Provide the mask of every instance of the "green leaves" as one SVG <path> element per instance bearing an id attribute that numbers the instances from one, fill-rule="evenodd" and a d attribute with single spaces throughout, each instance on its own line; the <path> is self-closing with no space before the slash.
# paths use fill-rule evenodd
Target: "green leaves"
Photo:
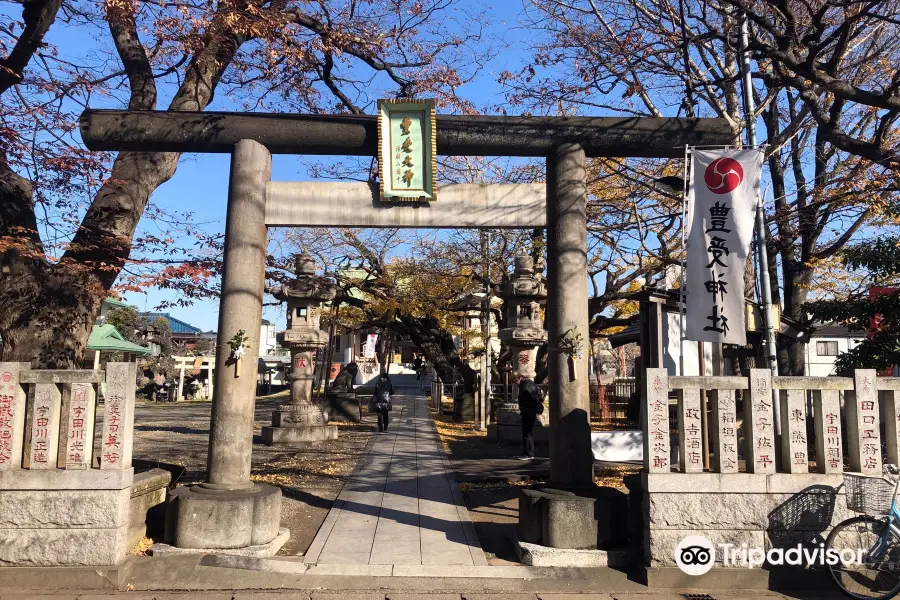
<path id="1" fill-rule="evenodd" d="M 845 300 L 827 300 L 808 303 L 806 308 L 814 318 L 823 322 L 837 322 L 856 332 L 868 332 L 867 338 L 854 348 L 840 355 L 836 361 L 836 369 L 839 375 L 847 375 L 855 368 L 873 368 L 880 371 L 900 363 L 900 289 L 894 291 L 889 287 L 879 294 L 868 292 L 870 297 L 852 297 Z M 842 254 L 842 262 L 850 269 L 868 271 L 875 282 L 893 284 L 900 278 L 900 238 L 891 236 L 849 247 Z"/>

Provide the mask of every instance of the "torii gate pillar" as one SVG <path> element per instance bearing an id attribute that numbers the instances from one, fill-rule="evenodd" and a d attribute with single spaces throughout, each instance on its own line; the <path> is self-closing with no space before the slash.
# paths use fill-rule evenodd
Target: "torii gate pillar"
<path id="1" fill-rule="evenodd" d="M 272 556 L 289 539 L 288 529 L 279 529 L 282 497 L 279 487 L 252 482 L 250 478 L 257 374 L 265 274 L 266 238 L 265 214 L 267 186 L 271 178 L 271 156 L 266 147 L 252 140 L 240 140 L 232 152 L 226 220 L 223 269 L 220 301 L 215 373 L 206 482 L 189 488 L 180 488 L 172 492 L 167 514 L 168 542 L 179 548 L 225 550 L 252 547 L 256 556 Z M 243 359 L 230 362 L 231 349 L 228 342 L 242 329 L 246 337 Z"/>
<path id="2" fill-rule="evenodd" d="M 591 450 L 588 369 L 589 317 L 588 313 L 586 191 L 585 151 L 579 143 L 568 143 L 557 146 L 547 161 L 547 239 L 548 291 L 546 325 L 548 332 L 548 347 L 551 481 L 557 485 L 576 488 L 590 486 L 593 481 L 593 455 Z M 563 337 L 579 347 L 568 354 L 560 350 Z"/>

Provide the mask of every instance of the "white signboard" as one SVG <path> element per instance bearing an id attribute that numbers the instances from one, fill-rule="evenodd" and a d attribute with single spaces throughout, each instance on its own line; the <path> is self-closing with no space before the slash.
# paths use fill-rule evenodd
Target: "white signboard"
<path id="1" fill-rule="evenodd" d="M 686 336 L 688 340 L 742 345 L 746 344 L 744 272 L 751 245 L 760 182 L 763 152 L 760 148 L 724 151 L 693 151 L 692 182 L 689 197 L 690 219 L 687 254 L 687 313 Z"/>
<path id="2" fill-rule="evenodd" d="M 376 355 L 376 347 L 378 336 L 377 334 L 368 334 L 366 342 L 364 346 L 364 357 L 367 359 L 374 359 Z"/>

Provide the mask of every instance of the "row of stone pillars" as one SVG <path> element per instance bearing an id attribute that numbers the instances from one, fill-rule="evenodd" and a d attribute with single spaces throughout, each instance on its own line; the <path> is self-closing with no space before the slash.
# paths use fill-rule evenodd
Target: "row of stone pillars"
<path id="1" fill-rule="evenodd" d="M 184 548 L 228 549 L 272 543 L 279 531 L 281 490 L 250 481 L 257 362 L 264 287 L 267 237 L 265 219 L 267 185 L 271 177 L 271 155 L 263 145 L 251 140 L 241 140 L 233 150 L 230 174 L 216 362 L 207 476 L 205 483 L 175 492 L 169 510 L 174 545 Z M 577 142 L 560 144 L 547 160 L 547 217 L 548 295 L 546 324 L 549 338 L 549 396 L 551 473 L 554 486 L 575 488 L 587 486 L 593 481 L 588 396 L 588 365 L 585 351 L 567 354 L 559 350 L 560 337 L 588 339 L 585 152 Z M 229 366 L 230 349 L 228 342 L 240 329 L 247 333 L 246 355 L 251 358 Z"/>

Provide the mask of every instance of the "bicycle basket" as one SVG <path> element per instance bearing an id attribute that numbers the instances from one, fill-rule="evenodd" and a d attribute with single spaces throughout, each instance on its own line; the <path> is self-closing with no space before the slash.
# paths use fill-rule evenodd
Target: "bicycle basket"
<path id="1" fill-rule="evenodd" d="M 895 487 L 894 483 L 882 478 L 853 473 L 844 473 L 844 484 L 847 506 L 849 510 L 870 515 L 888 515 L 890 511 L 894 495 Z"/>

